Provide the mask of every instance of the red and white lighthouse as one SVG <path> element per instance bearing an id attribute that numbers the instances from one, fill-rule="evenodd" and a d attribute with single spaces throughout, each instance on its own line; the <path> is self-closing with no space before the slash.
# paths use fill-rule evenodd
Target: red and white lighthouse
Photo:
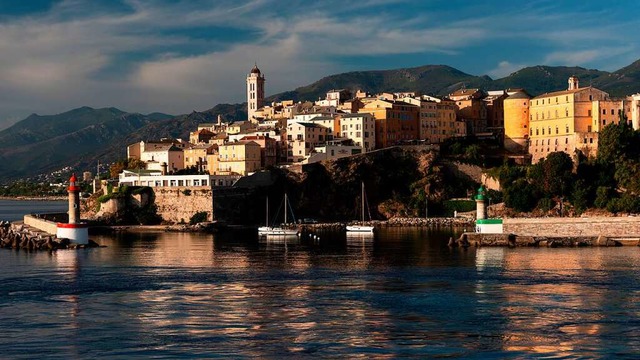
<path id="1" fill-rule="evenodd" d="M 73 173 L 69 181 L 68 193 L 69 209 L 68 211 L 69 219 L 68 223 L 57 223 L 57 238 L 68 238 L 72 243 L 81 244 L 88 244 L 88 224 L 80 222 L 80 197 L 79 195 L 80 189 L 77 185 L 77 177 Z"/>

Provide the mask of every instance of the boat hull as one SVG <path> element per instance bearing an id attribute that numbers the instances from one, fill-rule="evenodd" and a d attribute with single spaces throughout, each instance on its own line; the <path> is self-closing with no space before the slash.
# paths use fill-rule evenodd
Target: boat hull
<path id="1" fill-rule="evenodd" d="M 351 225 L 346 227 L 347 232 L 360 233 L 373 233 L 374 229 L 374 227 L 373 226 L 355 225 Z"/>
<path id="2" fill-rule="evenodd" d="M 264 236 L 297 236 L 299 232 L 295 229 L 288 229 L 276 227 L 259 227 L 258 230 L 259 235 Z"/>

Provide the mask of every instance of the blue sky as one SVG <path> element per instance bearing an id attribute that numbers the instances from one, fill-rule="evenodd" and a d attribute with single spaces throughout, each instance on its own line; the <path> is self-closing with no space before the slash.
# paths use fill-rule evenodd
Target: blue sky
<path id="1" fill-rule="evenodd" d="M 26 1 L 0 0 L 0 125 L 26 117 L 29 113 L 52 114 L 83 106 L 101 107 L 114 106 L 126 111 L 147 113 L 156 111 L 177 114 L 209 109 L 219 103 L 245 102 L 245 76 L 256 61 L 265 75 L 267 96 L 308 84 L 328 75 L 355 70 L 387 69 L 444 63 L 470 74 L 499 78 L 523 67 L 534 65 L 566 65 L 614 71 L 640 59 L 640 46 L 638 37 L 640 1 L 488 1 L 476 2 L 452 0 L 446 1 L 363 0 L 359 1 L 191 0 L 32 0 Z"/>

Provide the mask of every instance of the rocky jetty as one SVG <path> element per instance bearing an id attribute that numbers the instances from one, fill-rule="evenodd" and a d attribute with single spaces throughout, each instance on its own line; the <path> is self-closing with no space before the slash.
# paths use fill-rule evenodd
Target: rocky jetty
<path id="1" fill-rule="evenodd" d="M 90 239 L 87 245 L 79 244 L 72 244 L 69 239 L 61 238 L 33 230 L 27 226 L 15 224 L 4 221 L 0 223 L 0 248 L 33 251 L 41 250 L 50 251 L 54 251 L 60 249 L 77 249 L 98 247 L 101 246 Z"/>
<path id="2" fill-rule="evenodd" d="M 401 218 L 392 218 L 388 220 L 380 222 L 381 226 L 397 227 L 406 226 L 427 226 L 431 227 L 446 226 L 462 226 L 460 227 L 469 226 L 474 226 L 475 222 L 475 219 L 466 217 L 446 218 L 435 217 L 433 218 Z"/>

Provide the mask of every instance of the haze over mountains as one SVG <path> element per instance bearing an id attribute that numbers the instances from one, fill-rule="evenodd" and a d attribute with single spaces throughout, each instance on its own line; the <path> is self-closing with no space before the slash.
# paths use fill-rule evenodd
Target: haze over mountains
<path id="1" fill-rule="evenodd" d="M 56 115 L 42 116 L 34 114 L 6 129 L 0 131 L 0 181 L 28 177 L 70 166 L 79 171 L 95 168 L 96 162 L 106 163 L 126 158 L 126 145 L 142 140 L 155 140 L 165 137 L 188 138 L 189 132 L 195 130 L 200 123 L 214 122 L 220 114 L 226 121 L 246 120 L 246 103 L 238 104 L 220 104 L 209 110 L 176 116 L 154 113 L 146 115 L 124 112 L 115 108 L 95 109 L 84 107 Z M 474 76 L 445 65 L 428 65 L 412 68 L 391 70 L 350 72 L 326 77 L 312 84 L 271 96 L 266 101 L 289 99 L 313 101 L 324 97 L 327 90 L 344 88 L 354 90 L 359 89 L 372 93 L 402 91 L 417 91 L 425 94 L 446 95 L 462 87 L 495 90 L 511 88 L 523 88 L 533 95 L 566 89 L 568 76 L 575 75 L 579 77 L 581 86 L 593 86 L 608 92 L 614 98 L 640 92 L 640 59 L 632 64 L 614 72 L 608 72 L 578 67 L 565 67 L 537 66 L 524 68 L 500 79 L 494 80 L 487 76 Z"/>

